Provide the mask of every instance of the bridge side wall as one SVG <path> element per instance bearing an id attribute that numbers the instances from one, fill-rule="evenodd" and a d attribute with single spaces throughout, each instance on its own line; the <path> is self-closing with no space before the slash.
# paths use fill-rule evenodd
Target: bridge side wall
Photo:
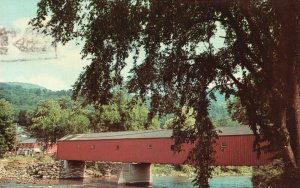
<path id="1" fill-rule="evenodd" d="M 253 143 L 255 139 L 256 138 L 252 135 L 242 135 L 238 136 L 220 136 L 215 146 L 216 154 L 215 152 L 216 165 L 223 166 L 256 166 L 265 165 L 269 163 L 272 156 L 270 153 L 261 153 L 261 154 L 260 158 L 257 158 L 257 154 L 253 149 Z"/>
<path id="2" fill-rule="evenodd" d="M 150 163 L 173 164 L 182 164 L 187 157 L 189 149 L 190 148 L 186 147 L 187 149 L 179 154 L 175 154 L 171 149 L 174 143 L 171 138 L 157 138 L 155 139 L 135 139 L 113 140 L 97 140 L 75 141 L 58 141 L 58 147 L 57 158 L 63 160 L 73 160 L 96 161 L 108 161 L 112 162 L 137 163 Z"/>
<path id="3" fill-rule="evenodd" d="M 184 163 L 192 146 L 187 144 L 183 145 L 183 151 L 175 154 L 171 148 L 175 141 L 170 138 L 148 138 L 146 139 L 101 140 L 71 141 L 58 141 L 58 147 L 57 158 L 63 160 L 101 161 L 132 163 L 149 163 L 172 164 L 180 164 Z M 220 136 L 215 146 L 216 154 L 215 153 L 216 165 L 220 165 L 224 166 L 228 165 L 239 166 L 245 165 L 252 166 L 264 165 L 269 163 L 270 154 L 262 153 L 260 159 L 257 159 L 256 154 L 252 148 L 254 139 L 254 135 L 240 135 L 236 136 Z"/>

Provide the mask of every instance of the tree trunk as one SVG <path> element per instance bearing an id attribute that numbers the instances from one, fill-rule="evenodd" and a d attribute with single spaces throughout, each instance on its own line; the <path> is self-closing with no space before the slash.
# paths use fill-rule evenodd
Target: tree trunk
<path id="1" fill-rule="evenodd" d="M 295 72 L 294 76 L 295 76 L 294 82 L 295 80 L 294 87 L 294 101 L 295 117 L 296 137 L 297 138 L 296 145 L 297 146 L 296 153 L 296 161 L 299 173 L 300 176 L 300 13 L 299 15 L 300 7 L 300 3 L 299 0 L 296 6 L 297 13 L 296 18 L 296 40 L 296 47 L 295 68 Z"/>
<path id="2" fill-rule="evenodd" d="M 298 166 L 300 172 L 300 84 L 298 83 L 296 84 L 295 85 L 295 91 L 294 102 L 295 116 L 295 120 L 296 138 L 296 149 L 295 153 L 297 166 Z"/>
<path id="3" fill-rule="evenodd" d="M 296 26 L 295 25 L 296 35 L 296 39 L 295 43 L 296 43 L 295 55 L 294 64 L 294 68 L 295 70 L 293 75 L 294 77 L 294 86 L 293 84 L 294 94 L 293 100 L 294 106 L 295 126 L 296 142 L 295 140 L 296 147 L 294 152 L 295 152 L 297 168 L 297 181 L 300 182 L 300 13 L 299 15 L 300 7 L 300 1 L 297 1 L 295 7 L 296 5 L 296 22 L 295 20 Z"/>
<path id="4" fill-rule="evenodd" d="M 295 154 L 291 145 L 291 141 L 289 138 L 287 143 L 283 143 L 283 158 L 285 162 L 285 166 L 288 168 L 293 167 L 291 168 L 296 168 L 297 166 L 295 155 Z M 279 113 L 280 123 L 280 127 L 282 131 L 286 134 L 290 133 L 289 132 L 287 126 L 287 111 L 288 110 L 284 109 Z"/>
<path id="5" fill-rule="evenodd" d="M 300 43 L 300 4 L 299 0 L 291 0 L 283 1 L 273 0 L 272 4 L 275 9 L 278 19 L 281 22 L 282 30 L 279 47 L 281 52 L 282 64 L 283 65 L 282 70 L 285 70 L 286 82 L 286 87 L 285 89 L 287 93 L 286 97 L 287 103 L 287 108 L 291 110 L 291 114 L 288 114 L 288 118 L 290 122 L 287 128 L 287 122 L 281 124 L 284 131 L 288 131 L 290 139 L 289 143 L 285 145 L 286 154 L 290 160 L 288 161 L 294 161 L 294 167 L 299 169 L 299 175 L 300 173 L 300 107 Z"/>

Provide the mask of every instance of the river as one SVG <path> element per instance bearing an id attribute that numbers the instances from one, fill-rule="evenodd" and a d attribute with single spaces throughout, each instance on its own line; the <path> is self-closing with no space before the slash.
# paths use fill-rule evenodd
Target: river
<path id="1" fill-rule="evenodd" d="M 134 186 L 125 186 L 117 185 L 115 177 L 111 179 L 107 178 L 106 179 L 100 178 L 91 178 L 93 179 L 76 180 L 60 180 L 58 184 L 44 185 L 40 185 L 16 184 L 12 183 L 8 184 L 0 184 L 0 187 L 7 188 L 40 188 L 44 187 L 51 188 L 78 188 L 76 187 L 85 188 L 91 187 L 95 188 L 97 187 L 106 188 L 138 188 Z M 213 177 L 210 181 L 211 188 L 251 188 L 252 186 L 251 177 L 247 176 L 230 176 L 226 177 Z M 183 177 L 175 177 L 163 176 L 165 177 L 159 176 L 161 177 L 154 177 L 153 185 L 147 187 L 152 188 L 193 188 L 197 187 L 192 184 L 190 179 Z"/>

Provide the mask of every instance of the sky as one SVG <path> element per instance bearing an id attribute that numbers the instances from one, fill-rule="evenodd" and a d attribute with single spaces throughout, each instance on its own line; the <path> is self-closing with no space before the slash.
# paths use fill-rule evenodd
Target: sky
<path id="1" fill-rule="evenodd" d="M 51 38 L 42 38 L 41 41 L 42 45 L 46 46 L 46 52 L 26 53 L 21 51 L 15 46 L 16 42 L 24 37 L 31 38 L 36 38 L 37 37 L 26 30 L 28 21 L 36 15 L 37 5 L 38 0 L 0 0 L 0 28 L 4 28 L 15 31 L 15 35 L 9 33 L 8 42 L 8 51 L 6 55 L 0 55 L 0 82 L 20 82 L 36 84 L 55 91 L 71 89 L 81 72 L 88 62 L 81 60 L 80 47 L 72 43 L 68 44 L 65 46 L 58 46 L 56 51 L 51 45 Z"/>
<path id="2" fill-rule="evenodd" d="M 54 91 L 71 89 L 85 66 L 89 63 L 87 60 L 82 60 L 80 52 L 81 48 L 73 43 L 72 42 L 64 46 L 58 46 L 56 50 L 51 46 L 52 39 L 38 36 L 28 30 L 28 21 L 35 16 L 37 9 L 37 2 L 40 0 L 0 0 L 0 29 L 5 28 L 9 31 L 15 31 L 8 34 L 8 52 L 4 55 L 0 55 L 0 82 L 20 82 L 36 84 L 45 87 Z M 24 37 L 27 40 L 34 40 L 38 42 L 39 46 L 43 47 L 47 50 L 44 52 L 40 52 L 26 53 L 21 51 L 17 46 Z M 219 37 L 215 39 L 215 46 L 223 46 L 223 40 Z M 123 72 L 125 76 L 132 66 L 129 59 L 127 63 L 128 65 Z M 225 34 L 218 30 L 217 37 Z M 0 36 L 0 52 L 1 50 L 1 34 Z"/>

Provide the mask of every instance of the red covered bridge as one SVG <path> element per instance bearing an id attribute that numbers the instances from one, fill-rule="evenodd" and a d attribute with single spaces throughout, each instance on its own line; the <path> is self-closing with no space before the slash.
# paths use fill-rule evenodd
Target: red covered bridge
<path id="1" fill-rule="evenodd" d="M 172 130 L 151 130 L 149 131 L 137 131 L 115 132 L 98 133 L 84 134 L 70 135 L 63 138 L 58 141 L 57 159 L 66 160 L 98 161 L 102 161 L 136 163 L 150 163 L 173 164 L 182 164 L 186 159 L 191 146 L 187 144 L 183 146 L 183 151 L 179 153 L 174 153 L 171 148 L 173 147 L 174 141 L 171 137 L 172 135 Z M 254 136 L 249 128 L 245 127 L 224 127 L 219 129 L 223 132 L 219 134 L 219 138 L 215 146 L 216 154 L 215 153 L 216 165 L 226 166 L 227 165 L 245 165 L 252 166 L 263 165 L 267 163 L 270 156 L 263 153 L 259 159 L 256 157 L 256 153 L 252 149 L 254 138 Z"/>
<path id="2" fill-rule="evenodd" d="M 69 135 L 59 140 L 58 143 L 57 158 L 62 160 L 75 161 L 103 161 L 146 164 L 156 163 L 165 164 L 180 164 L 184 163 L 192 146 L 188 144 L 183 145 L 183 151 L 179 153 L 173 153 L 172 148 L 175 141 L 171 138 L 172 134 L 172 130 L 152 130 L 148 131 L 137 131 L 115 132 L 97 133 L 85 134 Z M 262 153 L 259 159 L 252 148 L 254 139 L 254 136 L 248 127 L 227 127 L 219 128 L 221 132 L 215 146 L 216 154 L 215 152 L 216 165 L 224 166 L 228 165 L 241 166 L 239 165 L 253 166 L 264 165 L 268 163 L 270 158 L 269 154 Z"/>

